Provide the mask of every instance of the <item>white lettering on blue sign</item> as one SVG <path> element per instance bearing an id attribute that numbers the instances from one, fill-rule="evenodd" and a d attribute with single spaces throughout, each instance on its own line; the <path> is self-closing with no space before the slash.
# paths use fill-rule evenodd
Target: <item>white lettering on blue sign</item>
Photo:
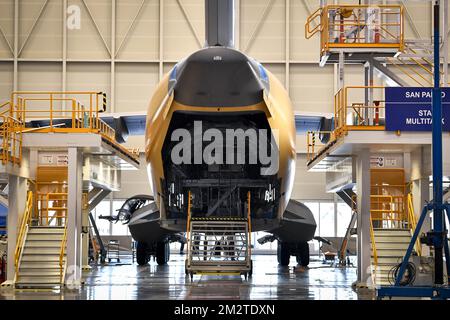
<path id="1" fill-rule="evenodd" d="M 406 91 L 405 94 L 405 98 L 412 99 L 421 98 L 425 98 L 432 99 L 432 91 L 428 91 Z M 441 94 L 442 94 L 442 98 L 445 98 L 446 95 L 444 91 L 442 91 Z"/>

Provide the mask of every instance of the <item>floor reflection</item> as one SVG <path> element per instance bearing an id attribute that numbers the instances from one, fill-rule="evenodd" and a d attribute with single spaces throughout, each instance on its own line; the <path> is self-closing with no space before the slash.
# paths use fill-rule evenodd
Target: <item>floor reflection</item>
<path id="1" fill-rule="evenodd" d="M 278 266 L 275 255 L 259 255 L 253 256 L 254 264 L 253 277 L 247 281 L 238 276 L 195 276 L 193 281 L 186 277 L 184 271 L 184 255 L 173 254 L 168 265 L 159 267 L 154 260 L 147 266 L 138 266 L 129 260 L 123 260 L 123 263 L 114 265 L 94 266 L 90 272 L 84 272 L 86 284 L 79 290 L 45 291 L 0 291 L 0 299 L 47 299 L 51 300 L 70 299 L 105 300 L 154 299 L 231 299 L 271 299 L 296 300 L 300 299 L 319 300 L 336 300 L 373 299 L 373 295 L 369 292 L 358 294 L 352 290 L 351 285 L 356 279 L 356 268 L 338 268 L 325 265 L 320 261 L 312 261 L 308 270 L 293 271 L 293 267 L 288 268 Z M 291 265 L 295 265 L 295 258 L 292 258 Z"/>

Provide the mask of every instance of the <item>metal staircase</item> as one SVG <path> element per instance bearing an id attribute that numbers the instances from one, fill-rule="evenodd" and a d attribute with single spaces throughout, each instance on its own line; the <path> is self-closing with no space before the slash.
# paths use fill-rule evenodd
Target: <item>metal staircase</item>
<path id="1" fill-rule="evenodd" d="M 187 227 L 188 235 L 188 252 L 186 262 L 186 274 L 189 274 L 192 280 L 194 274 L 217 274 L 226 275 L 233 274 L 244 275 L 246 279 L 252 274 L 251 245 L 250 194 L 248 197 L 247 218 L 237 217 L 191 217 L 190 209 L 191 205 L 190 193 L 189 192 L 188 209 L 188 223 Z"/>
<path id="2" fill-rule="evenodd" d="M 15 275 L 14 284 L 16 289 L 32 288 L 34 289 L 59 287 L 64 285 L 66 262 L 67 227 L 66 220 L 67 202 L 60 197 L 53 201 L 52 205 L 47 201 L 34 197 L 34 192 L 28 191 L 24 214 L 23 215 L 21 221 L 16 244 L 15 255 Z"/>
<path id="3" fill-rule="evenodd" d="M 410 86 L 429 87 L 433 85 L 432 81 L 434 65 L 432 60 L 433 52 L 432 44 L 430 40 L 405 40 L 403 51 L 393 57 L 383 57 L 378 59 L 380 62 L 385 63 L 387 68 L 390 68 L 394 71 L 399 71 L 403 76 L 407 85 Z"/>
<path id="4" fill-rule="evenodd" d="M 64 272 L 65 266 L 65 254 L 61 255 L 65 248 L 65 227 L 29 227 L 26 237 L 21 257 L 19 261 L 18 271 L 16 277 L 15 288 L 48 288 L 63 285 Z"/>
<path id="5" fill-rule="evenodd" d="M 391 270 L 401 262 L 411 239 L 411 234 L 409 229 L 374 229 L 373 231 L 374 241 L 372 241 L 371 248 L 376 247 L 376 250 L 372 250 L 371 260 L 373 269 L 372 274 L 374 285 L 392 285 L 391 281 L 392 277 Z"/>

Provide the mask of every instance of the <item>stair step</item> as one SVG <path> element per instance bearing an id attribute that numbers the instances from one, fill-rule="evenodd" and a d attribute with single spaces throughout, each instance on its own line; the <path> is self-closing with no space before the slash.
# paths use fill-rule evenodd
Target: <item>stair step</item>
<path id="1" fill-rule="evenodd" d="M 374 236 L 406 236 L 411 237 L 411 234 L 410 230 L 402 229 L 374 229 Z"/>
<path id="2" fill-rule="evenodd" d="M 377 240 L 375 246 L 378 252 L 378 250 L 391 249 L 404 250 L 405 250 L 405 252 L 409 245 L 409 242 L 405 243 L 401 242 L 378 242 Z"/>
<path id="3" fill-rule="evenodd" d="M 61 279 L 59 275 L 55 276 L 40 277 L 28 276 L 20 276 L 20 274 L 19 273 L 19 278 L 17 282 L 17 284 L 22 284 L 20 285 L 29 284 L 60 284 Z"/>
<path id="4" fill-rule="evenodd" d="M 52 255 L 33 254 L 29 255 L 23 255 L 21 261 L 21 263 L 28 262 L 45 262 L 43 263 L 50 262 L 55 262 L 59 263 L 59 255 Z"/>
<path id="5" fill-rule="evenodd" d="M 23 255 L 57 255 L 59 259 L 59 257 L 61 249 L 60 247 L 29 247 L 26 245 L 23 251 Z"/>
<path id="6" fill-rule="evenodd" d="M 20 268 L 19 271 L 19 278 L 27 276 L 32 277 L 51 277 L 60 276 L 60 269 L 26 269 Z"/>
<path id="7" fill-rule="evenodd" d="M 60 248 L 61 246 L 61 241 L 51 240 L 30 239 L 29 239 L 27 239 L 26 243 L 26 247 L 32 248 L 37 247 L 56 247 Z"/>
<path id="8" fill-rule="evenodd" d="M 375 242 L 377 243 L 381 242 L 390 243 L 409 243 L 411 239 L 411 236 L 385 236 L 381 237 L 379 236 L 375 236 Z"/>
<path id="9" fill-rule="evenodd" d="M 404 249 L 381 249 L 377 247 L 377 255 L 378 257 L 382 257 L 389 256 L 389 257 L 394 256 L 404 256 L 406 252 L 406 248 Z"/>
<path id="10" fill-rule="evenodd" d="M 383 257 L 378 256 L 377 259 L 378 265 L 383 264 L 387 265 L 390 264 L 397 264 L 402 262 L 403 256 L 395 256 L 397 257 L 391 256 L 381 256 Z M 373 257 L 371 257 L 372 261 L 373 264 Z"/>
<path id="11" fill-rule="evenodd" d="M 28 234 L 40 234 L 44 233 L 47 234 L 51 233 L 56 234 L 64 234 L 64 227 L 32 227 L 28 229 Z"/>
<path id="12" fill-rule="evenodd" d="M 25 261 L 22 259 L 21 261 L 20 268 L 27 269 L 58 269 L 58 271 L 60 267 L 59 262 L 59 258 L 58 261 Z M 65 262 L 65 259 L 63 259 L 63 262 Z"/>
<path id="13" fill-rule="evenodd" d="M 32 234 L 27 234 L 27 236 L 26 241 L 31 240 L 31 241 L 42 240 L 57 241 L 61 242 L 63 238 L 63 234 L 45 233 L 30 233 Z"/>
<path id="14" fill-rule="evenodd" d="M 390 265 L 377 265 L 376 271 L 377 275 L 379 273 L 383 274 L 386 273 L 386 274 L 390 272 L 397 264 L 394 264 Z"/>

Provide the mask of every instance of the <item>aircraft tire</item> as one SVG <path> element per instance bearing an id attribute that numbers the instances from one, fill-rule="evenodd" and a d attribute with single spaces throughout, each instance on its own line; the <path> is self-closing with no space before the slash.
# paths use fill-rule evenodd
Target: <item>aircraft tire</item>
<path id="1" fill-rule="evenodd" d="M 158 264 L 158 265 L 162 265 L 166 264 L 169 260 L 170 256 L 170 250 L 169 243 L 167 242 L 158 242 L 156 245 L 156 260 Z"/>
<path id="2" fill-rule="evenodd" d="M 148 253 L 148 246 L 146 243 L 142 242 L 137 242 L 136 251 L 136 260 L 138 264 L 139 265 L 143 265 L 147 264 L 150 260 L 150 256 Z"/>
<path id="3" fill-rule="evenodd" d="M 278 240 L 277 255 L 279 265 L 283 266 L 287 266 L 289 265 L 290 255 L 289 248 L 289 244 L 285 242 L 279 241 Z"/>
<path id="4" fill-rule="evenodd" d="M 297 249 L 298 249 L 296 259 L 298 264 L 304 267 L 306 267 L 309 265 L 310 259 L 309 246 L 307 242 L 300 242 L 299 244 L 298 242 Z"/>

